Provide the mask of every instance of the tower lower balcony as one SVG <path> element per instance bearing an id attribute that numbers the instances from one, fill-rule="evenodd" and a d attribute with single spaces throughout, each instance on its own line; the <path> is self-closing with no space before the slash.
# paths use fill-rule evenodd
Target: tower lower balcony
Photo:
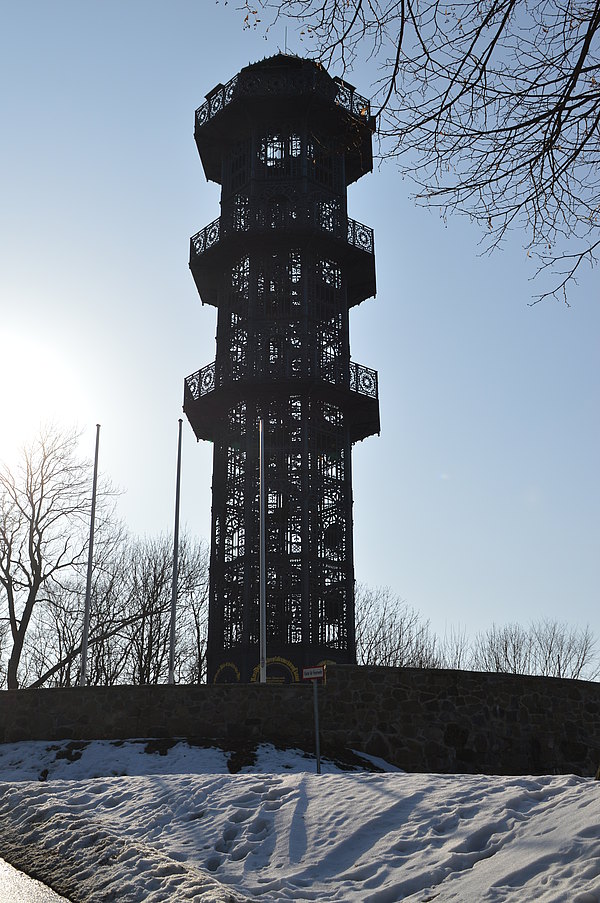
<path id="1" fill-rule="evenodd" d="M 226 373 L 213 362 L 187 377 L 184 383 L 184 400 L 183 409 L 193 428 L 197 439 L 213 440 L 220 431 L 220 425 L 233 404 L 251 398 L 265 398 L 309 395 L 321 398 L 344 409 L 350 428 L 350 438 L 353 443 L 380 432 L 377 371 L 352 361 L 347 370 L 338 366 L 324 365 L 314 377 L 300 376 L 273 369 L 268 373 L 250 374 L 240 371 L 236 374 Z"/>

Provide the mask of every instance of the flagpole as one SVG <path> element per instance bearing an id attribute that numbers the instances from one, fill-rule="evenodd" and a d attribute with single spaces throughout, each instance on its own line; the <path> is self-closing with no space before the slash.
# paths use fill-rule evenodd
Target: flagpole
<path id="1" fill-rule="evenodd" d="M 80 687 L 86 686 L 87 672 L 87 661 L 89 626 L 90 622 L 91 592 L 95 522 L 99 449 L 100 424 L 96 424 L 96 437 L 92 495 L 92 500 L 88 554 L 86 588 L 83 631 L 81 651 L 81 662 Z"/>
<path id="2" fill-rule="evenodd" d="M 262 417 L 259 421 L 259 499 L 260 521 L 260 610 L 260 629 L 259 638 L 260 646 L 259 650 L 260 658 L 260 683 L 266 683 L 266 567 L 265 544 L 265 484 L 264 461 L 264 422 Z"/>
<path id="3" fill-rule="evenodd" d="M 180 495 L 181 463 L 182 425 L 181 417 L 178 422 L 178 441 L 176 485 L 175 519 L 174 530 L 173 563 L 171 606 L 170 633 L 169 671 L 168 684 L 175 684 L 174 670 L 175 666 L 176 626 L 176 612 L 178 577 L 179 525 Z"/>

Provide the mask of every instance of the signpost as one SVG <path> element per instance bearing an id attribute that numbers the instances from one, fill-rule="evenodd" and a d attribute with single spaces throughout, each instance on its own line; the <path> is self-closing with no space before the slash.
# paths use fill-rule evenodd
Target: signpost
<path id="1" fill-rule="evenodd" d="M 317 768 L 317 774 L 321 774 L 320 745 L 319 730 L 318 707 L 318 681 L 324 679 L 325 671 L 324 666 L 315 666 L 317 667 L 304 668 L 302 674 L 304 680 L 311 680 L 313 685 L 313 702 L 314 712 L 315 734 L 315 745 Z"/>

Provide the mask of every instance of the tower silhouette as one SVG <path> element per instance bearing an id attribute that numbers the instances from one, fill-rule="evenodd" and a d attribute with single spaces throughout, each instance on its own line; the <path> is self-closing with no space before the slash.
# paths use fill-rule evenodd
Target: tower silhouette
<path id="1" fill-rule="evenodd" d="M 197 438 L 214 442 L 209 607 L 208 682 L 257 680 L 259 665 L 259 419 L 263 418 L 265 434 L 267 648 L 269 680 L 298 680 L 302 668 L 328 661 L 351 663 L 355 658 L 351 444 L 380 431 L 377 372 L 350 360 L 349 308 L 376 294 L 373 230 L 347 217 L 347 186 L 372 169 L 372 120 L 368 101 L 342 80 L 330 77 L 319 64 L 283 53 L 246 67 L 226 85 L 216 85 L 196 113 L 195 138 L 206 177 L 221 185 L 221 216 L 191 238 L 190 267 L 202 302 L 218 308 L 216 360 L 185 379 L 184 409 Z"/>

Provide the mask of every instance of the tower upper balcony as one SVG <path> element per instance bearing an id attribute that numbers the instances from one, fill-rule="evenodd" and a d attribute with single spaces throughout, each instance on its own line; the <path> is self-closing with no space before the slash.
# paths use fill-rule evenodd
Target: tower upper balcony
<path id="1" fill-rule="evenodd" d="M 318 63 L 286 54 L 280 54 L 246 67 L 225 85 L 219 84 L 207 95 L 206 100 L 195 112 L 195 139 L 207 179 L 221 183 L 221 155 L 224 146 L 238 138 L 241 131 L 246 131 L 268 103 L 270 121 L 278 117 L 301 116 L 309 112 L 312 127 L 338 139 L 345 157 L 346 184 L 350 184 L 372 169 L 372 155 L 371 138 L 376 124 L 371 114 L 369 101 L 357 92 L 353 86 L 339 78 L 332 78 Z"/>

